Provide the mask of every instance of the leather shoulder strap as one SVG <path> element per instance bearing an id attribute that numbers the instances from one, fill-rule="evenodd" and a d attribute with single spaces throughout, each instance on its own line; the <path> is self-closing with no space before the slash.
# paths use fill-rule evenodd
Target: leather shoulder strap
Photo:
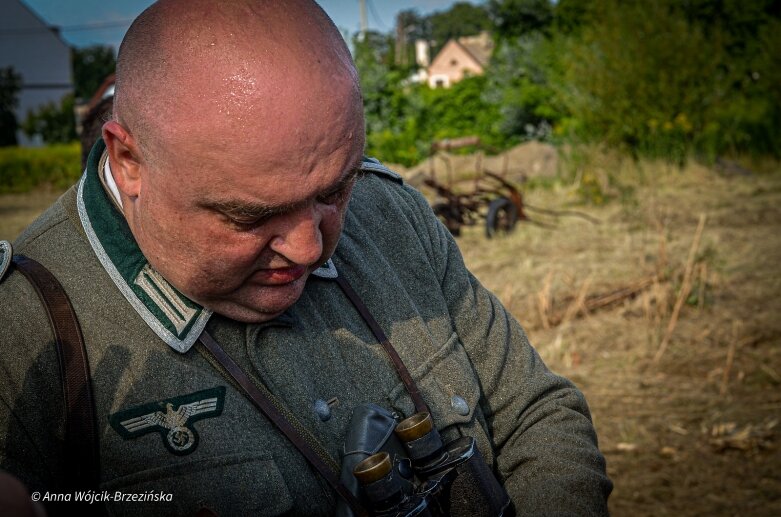
<path id="1" fill-rule="evenodd" d="M 13 255 L 13 264 L 32 285 L 46 311 L 54 337 L 61 375 L 65 409 L 65 425 L 66 429 L 65 458 L 69 474 L 66 484 L 73 489 L 97 489 L 100 479 L 100 467 L 98 438 L 94 399 L 91 385 L 89 364 L 81 330 L 74 310 L 62 286 L 52 273 L 36 261 L 22 255 Z"/>
<path id="2" fill-rule="evenodd" d="M 225 374 L 232 378 L 236 385 L 249 399 L 287 438 L 331 486 L 345 501 L 357 517 L 368 515 L 360 502 L 339 479 L 337 466 L 329 464 L 328 455 L 321 450 L 318 443 L 294 417 L 290 414 L 286 410 L 262 384 L 254 382 L 243 370 L 222 348 L 211 336 L 205 329 L 199 337 L 199 341 L 212 359 L 216 361 L 215 366 Z"/>
<path id="3" fill-rule="evenodd" d="M 336 277 L 337 283 L 367 324 L 375 337 L 384 349 L 397 372 L 412 400 L 417 412 L 430 412 L 419 390 L 407 368 L 378 323 L 372 315 L 368 308 L 343 275 Z"/>

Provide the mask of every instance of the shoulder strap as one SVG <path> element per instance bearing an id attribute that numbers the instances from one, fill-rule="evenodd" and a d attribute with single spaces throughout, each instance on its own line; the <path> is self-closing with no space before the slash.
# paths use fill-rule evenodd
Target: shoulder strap
<path id="1" fill-rule="evenodd" d="M 364 171 L 371 172 L 392 180 L 399 184 L 403 184 L 404 182 L 402 177 L 397 173 L 384 166 L 380 161 L 374 158 L 364 156 L 361 164 L 360 169 Z"/>
<path id="2" fill-rule="evenodd" d="M 387 354 L 403 383 L 413 402 L 417 412 L 429 412 L 429 409 L 424 401 L 420 392 L 411 375 L 402 360 L 377 322 L 363 301 L 344 277 L 340 275 L 335 278 L 336 282 L 367 324 L 375 337 Z"/>
<path id="3" fill-rule="evenodd" d="M 100 465 L 97 426 L 95 414 L 95 406 L 90 379 L 90 371 L 82 334 L 75 312 L 61 284 L 46 268 L 36 261 L 22 255 L 13 255 L 13 264 L 32 285 L 46 311 L 54 337 L 61 376 L 65 408 L 65 464 L 71 471 L 66 483 L 73 489 L 97 489 L 100 479 Z"/>

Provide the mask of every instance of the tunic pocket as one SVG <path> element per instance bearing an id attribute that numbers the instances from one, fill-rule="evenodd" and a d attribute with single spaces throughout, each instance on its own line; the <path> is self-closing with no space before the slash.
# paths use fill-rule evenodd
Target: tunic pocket
<path id="1" fill-rule="evenodd" d="M 466 352 L 461 344 L 457 334 L 453 333 L 444 344 L 430 357 L 421 364 L 407 366 L 432 414 L 432 418 L 440 429 L 457 424 L 471 421 L 480 396 L 479 384 Z M 414 414 L 414 406 L 404 386 L 400 381 L 390 393 L 389 397 L 395 408 L 407 416 Z"/>
<path id="2" fill-rule="evenodd" d="M 194 515 L 200 508 L 207 508 L 221 515 L 279 515 L 290 511 L 293 506 L 293 501 L 282 475 L 274 460 L 268 456 L 246 453 L 207 458 L 202 460 L 141 471 L 102 484 L 101 489 L 107 492 L 113 500 L 106 502 L 110 515 Z M 137 500 L 133 501 L 126 498 L 135 496 Z"/>
<path id="3" fill-rule="evenodd" d="M 485 420 L 479 405 L 480 393 L 480 384 L 467 354 L 457 334 L 453 333 L 437 351 L 420 365 L 407 365 L 431 413 L 434 424 L 446 440 L 451 440 L 461 435 L 473 436 L 487 463 L 492 464 L 494 459 L 493 449 L 485 424 Z M 411 416 L 415 411 L 412 401 L 403 384 L 399 382 L 388 395 L 394 408 L 405 416 Z"/>

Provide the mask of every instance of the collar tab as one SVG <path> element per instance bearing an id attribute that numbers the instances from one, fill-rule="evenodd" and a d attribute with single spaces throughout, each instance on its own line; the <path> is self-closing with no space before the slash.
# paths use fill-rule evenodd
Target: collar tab
<path id="1" fill-rule="evenodd" d="M 79 182 L 77 201 L 79 217 L 93 251 L 111 279 L 130 304 L 158 337 L 176 351 L 184 353 L 192 347 L 211 316 L 212 312 L 191 300 L 181 293 L 150 265 L 138 246 L 123 216 L 114 206 L 114 202 L 100 180 L 103 170 L 100 159 L 106 146 L 100 139 L 91 153 L 87 169 Z"/>

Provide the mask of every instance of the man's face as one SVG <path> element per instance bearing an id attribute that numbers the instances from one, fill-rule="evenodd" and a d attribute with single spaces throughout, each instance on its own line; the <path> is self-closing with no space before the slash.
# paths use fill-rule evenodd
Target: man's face
<path id="1" fill-rule="evenodd" d="M 185 295 L 216 312 L 240 321 L 259 322 L 273 318 L 292 305 L 300 296 L 310 273 L 326 261 L 334 251 L 341 232 L 346 208 L 362 156 L 364 123 L 357 108 L 353 115 L 341 113 L 331 124 L 290 130 L 275 127 L 244 134 L 239 138 L 203 138 L 203 133 L 196 132 L 166 149 L 161 159 L 145 163 L 141 168 L 142 186 L 133 208 L 133 232 L 140 247 L 152 266 Z"/>

